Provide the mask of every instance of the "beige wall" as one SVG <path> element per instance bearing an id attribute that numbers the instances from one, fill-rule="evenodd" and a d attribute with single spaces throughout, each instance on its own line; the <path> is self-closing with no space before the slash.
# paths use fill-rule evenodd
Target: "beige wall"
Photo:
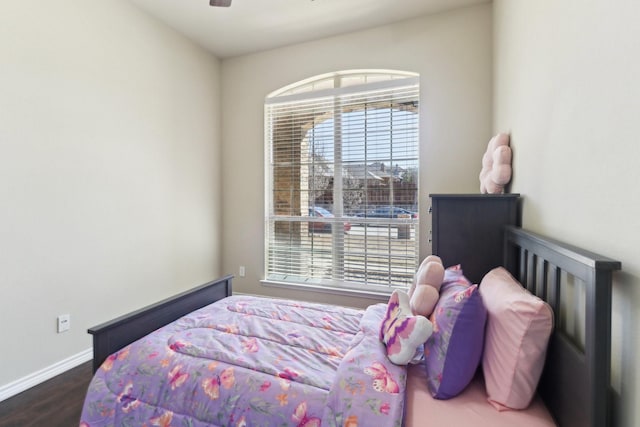
<path id="1" fill-rule="evenodd" d="M 514 158 L 514 178 L 512 191 L 524 194 L 524 226 L 620 260 L 624 271 L 615 276 L 613 316 L 612 381 L 614 392 L 615 426 L 640 426 L 640 371 L 637 367 L 640 356 L 639 328 L 640 320 L 640 263 L 637 246 L 640 233 L 639 159 L 640 65 L 640 3 L 632 1 L 583 0 L 498 0 L 494 2 L 495 48 L 495 107 L 494 130 L 511 130 Z"/>
<path id="2" fill-rule="evenodd" d="M 264 287 L 258 281 L 264 277 L 264 128 L 263 109 L 265 97 L 271 92 L 284 86 L 312 76 L 338 70 L 371 68 L 405 70 L 419 73 L 421 81 L 421 170 L 420 185 L 421 201 L 420 216 L 425 219 L 421 225 L 421 235 L 426 236 L 429 228 L 428 197 L 429 192 L 462 192 L 477 191 L 481 155 L 491 134 L 492 50 L 491 5 L 484 4 L 359 32 L 235 58 L 223 61 L 222 70 L 223 104 L 223 169 L 224 173 L 223 242 L 223 270 L 228 273 L 237 273 L 240 265 L 246 266 L 247 278 L 235 277 L 234 290 L 238 292 L 328 301 L 357 306 L 368 304 L 370 300 L 300 292 Z M 421 255 L 425 257 L 429 250 L 427 238 L 421 241 Z"/>
<path id="3" fill-rule="evenodd" d="M 0 17 L 0 260 L 0 387 L 91 348 L 86 328 L 220 275 L 220 227 L 221 213 L 219 61 L 122 0 L 33 2 L 16 0 L 3 2 Z M 71 313 L 71 331 L 56 334 L 56 316 L 63 313 Z"/>

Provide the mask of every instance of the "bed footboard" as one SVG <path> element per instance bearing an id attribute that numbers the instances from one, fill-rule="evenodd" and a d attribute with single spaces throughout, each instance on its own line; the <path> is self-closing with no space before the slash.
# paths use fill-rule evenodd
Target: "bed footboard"
<path id="1" fill-rule="evenodd" d="M 130 313 L 88 329 L 89 334 L 93 335 L 93 371 L 95 372 L 109 355 L 153 331 L 193 311 L 231 295 L 232 291 L 232 276 L 228 275 L 166 299 Z"/>

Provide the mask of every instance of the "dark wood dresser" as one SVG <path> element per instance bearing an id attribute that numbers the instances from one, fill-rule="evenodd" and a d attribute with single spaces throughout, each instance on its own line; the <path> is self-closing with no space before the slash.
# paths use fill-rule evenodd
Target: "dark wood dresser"
<path id="1" fill-rule="evenodd" d="M 432 231 L 432 253 L 442 258 L 445 267 L 460 263 L 466 277 L 474 283 L 479 284 L 485 274 L 492 269 L 503 264 L 504 225 L 521 226 L 521 200 L 519 194 L 431 194 Z"/>

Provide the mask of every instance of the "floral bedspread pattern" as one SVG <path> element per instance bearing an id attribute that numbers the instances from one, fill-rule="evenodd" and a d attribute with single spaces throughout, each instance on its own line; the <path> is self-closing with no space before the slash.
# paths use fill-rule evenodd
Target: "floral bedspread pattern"
<path id="1" fill-rule="evenodd" d="M 373 305 L 365 311 L 326 305 L 246 296 L 232 296 L 200 309 L 111 355 L 96 373 L 89 387 L 81 417 L 81 427 L 122 426 L 260 426 L 401 427 L 407 369 L 391 364 L 379 339 L 380 324 L 387 308 L 384 304 Z"/>

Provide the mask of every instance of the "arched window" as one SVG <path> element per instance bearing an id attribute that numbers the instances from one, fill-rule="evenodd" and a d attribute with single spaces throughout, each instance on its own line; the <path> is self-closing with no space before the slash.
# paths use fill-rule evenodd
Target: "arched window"
<path id="1" fill-rule="evenodd" d="M 322 75 L 288 86 L 269 95 L 265 100 L 266 172 L 266 281 L 273 282 L 388 292 L 397 287 L 403 288 L 411 284 L 418 262 L 418 181 L 419 77 L 413 73 L 379 70 L 354 70 Z"/>

